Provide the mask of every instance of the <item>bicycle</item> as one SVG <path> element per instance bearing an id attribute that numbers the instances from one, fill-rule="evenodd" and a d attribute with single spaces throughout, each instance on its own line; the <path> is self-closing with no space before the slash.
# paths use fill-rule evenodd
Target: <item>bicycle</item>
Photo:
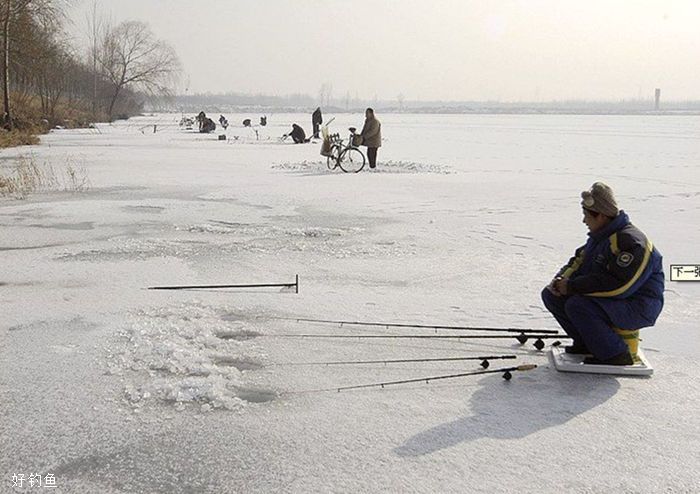
<path id="1" fill-rule="evenodd" d="M 327 156 L 327 166 L 329 170 L 333 170 L 338 167 L 344 172 L 351 172 L 356 173 L 362 170 L 365 164 L 366 160 L 365 156 L 359 148 L 354 144 L 359 136 L 356 132 L 356 127 L 349 127 L 350 134 L 347 146 L 338 133 L 329 135 L 330 145 L 330 150 Z"/>

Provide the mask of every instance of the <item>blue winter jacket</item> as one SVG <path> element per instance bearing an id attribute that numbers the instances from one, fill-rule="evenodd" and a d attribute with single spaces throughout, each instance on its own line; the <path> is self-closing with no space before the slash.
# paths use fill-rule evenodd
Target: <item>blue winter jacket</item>
<path id="1" fill-rule="evenodd" d="M 664 276 L 661 255 L 643 233 L 630 222 L 628 215 L 621 210 L 617 217 L 603 229 L 594 233 L 589 233 L 589 239 L 585 245 L 576 250 L 575 255 L 560 271 L 558 275 L 568 279 L 568 289 L 571 295 L 582 295 L 593 298 L 607 314 L 615 325 L 623 329 L 636 329 L 654 324 L 663 307 Z"/>

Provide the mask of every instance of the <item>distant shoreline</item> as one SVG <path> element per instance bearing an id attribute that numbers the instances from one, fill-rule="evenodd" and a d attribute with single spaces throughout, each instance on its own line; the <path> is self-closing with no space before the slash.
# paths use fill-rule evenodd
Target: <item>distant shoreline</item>
<path id="1" fill-rule="evenodd" d="M 700 109 L 639 110 L 625 109 L 580 109 L 558 108 L 466 108 L 444 107 L 410 108 L 401 110 L 396 108 L 375 106 L 375 110 L 379 113 L 388 114 L 421 114 L 508 115 L 566 115 L 653 116 L 700 116 Z M 190 113 L 195 114 L 201 111 L 208 113 L 311 113 L 314 108 L 308 107 L 280 107 L 260 105 L 246 105 L 240 106 L 232 105 L 203 104 L 198 106 L 190 105 L 173 108 L 150 108 L 145 111 L 163 111 L 179 113 Z M 348 109 L 330 106 L 323 109 L 324 113 L 331 114 L 355 114 L 364 112 L 365 107 L 352 108 Z"/>
<path id="2" fill-rule="evenodd" d="M 700 101 L 692 100 L 660 100 L 657 110 L 654 100 L 646 99 L 596 100 L 573 99 L 542 101 L 525 101 L 513 102 L 492 100 L 486 101 L 399 100 L 351 98 L 329 98 L 322 103 L 316 98 L 306 95 L 294 95 L 278 96 L 231 93 L 232 94 L 200 94 L 178 95 L 166 100 L 152 101 L 148 105 L 152 111 L 176 111 L 186 113 L 198 113 L 202 110 L 209 113 L 244 112 L 293 113 L 309 113 L 319 106 L 327 114 L 362 113 L 368 106 L 381 113 L 422 114 L 470 114 L 525 115 L 593 115 L 696 116 L 700 115 Z"/>

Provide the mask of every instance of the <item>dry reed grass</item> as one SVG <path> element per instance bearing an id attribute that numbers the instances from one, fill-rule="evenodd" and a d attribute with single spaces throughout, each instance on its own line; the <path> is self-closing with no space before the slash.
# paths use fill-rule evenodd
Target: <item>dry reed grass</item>
<path id="1" fill-rule="evenodd" d="M 55 191 L 74 192 L 81 192 L 89 189 L 90 185 L 86 169 L 76 164 L 71 158 L 67 159 L 58 172 L 49 162 L 38 163 L 33 156 L 20 156 L 12 167 L 7 172 L 0 167 L 0 196 L 18 199 L 25 199 L 30 193 Z"/>

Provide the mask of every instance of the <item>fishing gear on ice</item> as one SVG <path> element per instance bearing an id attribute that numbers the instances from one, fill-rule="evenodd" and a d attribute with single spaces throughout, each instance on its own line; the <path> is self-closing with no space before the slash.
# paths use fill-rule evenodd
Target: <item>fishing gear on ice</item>
<path id="1" fill-rule="evenodd" d="M 346 325 L 361 326 L 386 327 L 387 329 L 392 327 L 401 328 L 438 329 L 466 331 L 505 332 L 529 333 L 544 334 L 558 334 L 558 330 L 527 328 L 497 327 L 464 326 L 446 325 L 440 325 L 401 323 L 374 322 L 358 321 L 334 320 L 306 318 L 276 318 L 278 319 L 293 320 L 299 322 L 308 322 L 317 323 L 336 324 L 342 327 Z"/>
<path id="2" fill-rule="evenodd" d="M 512 377 L 512 372 L 521 371 L 527 371 L 537 368 L 536 364 L 525 364 L 523 365 L 496 369 L 446 375 L 442 375 L 429 377 L 374 383 L 334 388 L 338 392 L 346 390 L 376 387 L 384 388 L 385 386 L 411 383 L 422 382 L 427 383 L 431 381 L 486 374 L 495 373 L 503 373 L 503 378 L 508 382 Z"/>

